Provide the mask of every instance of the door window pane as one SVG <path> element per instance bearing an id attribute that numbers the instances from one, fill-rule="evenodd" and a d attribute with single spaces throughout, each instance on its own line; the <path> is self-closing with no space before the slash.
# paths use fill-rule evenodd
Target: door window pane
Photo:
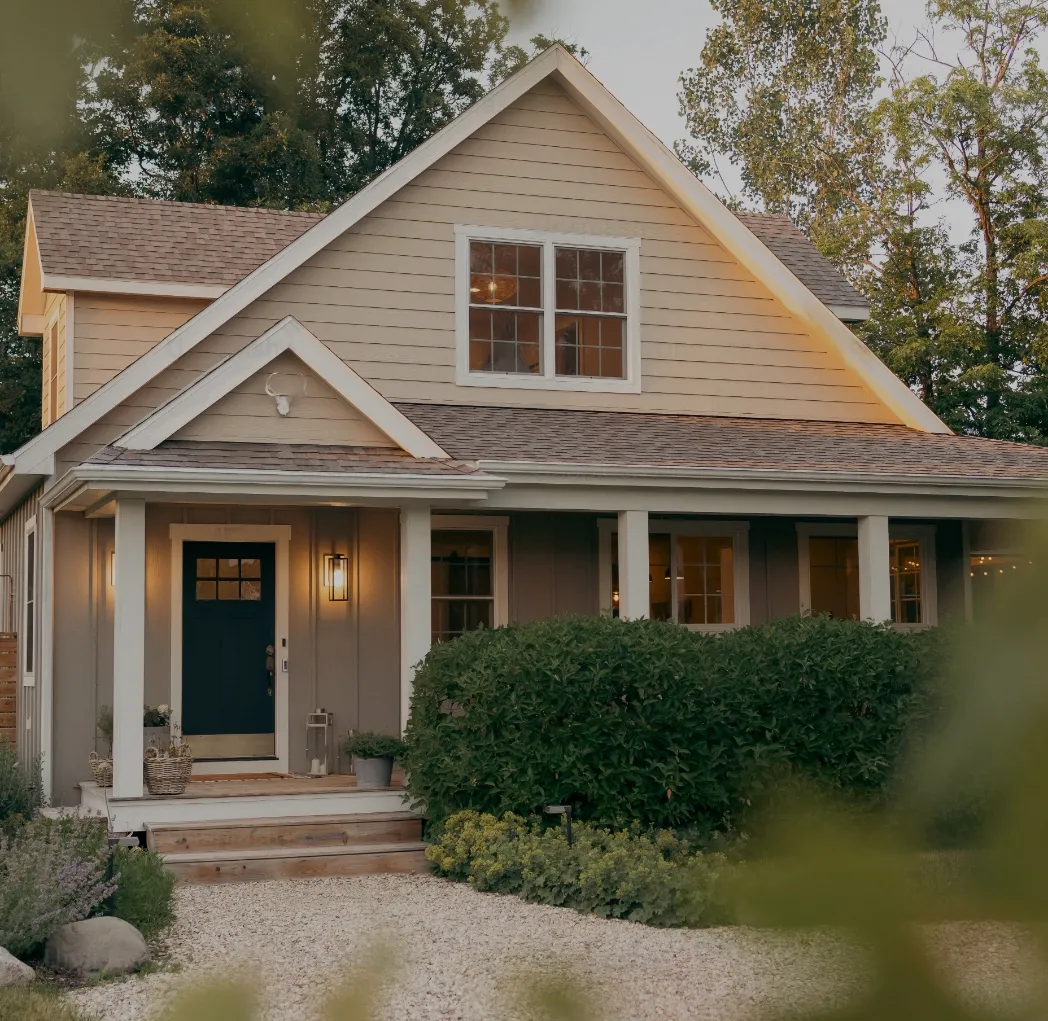
<path id="1" fill-rule="evenodd" d="M 492 530 L 436 530 L 431 535 L 432 639 L 434 643 L 449 640 L 480 626 L 492 627 L 494 618 L 494 536 Z"/>
<path id="2" fill-rule="evenodd" d="M 813 614 L 827 614 L 838 619 L 859 619 L 858 539 L 853 537 L 813 537 L 809 539 L 810 577 L 810 609 Z"/>
<path id="3" fill-rule="evenodd" d="M 258 558 L 237 559 L 233 558 L 197 558 L 196 564 L 195 598 L 199 601 L 221 600 L 226 601 L 242 600 L 260 601 L 262 597 L 261 562 Z"/>
<path id="4" fill-rule="evenodd" d="M 197 601 L 204 601 L 215 600 L 217 597 L 217 584 L 215 581 L 197 580 L 195 586 L 195 597 Z"/>

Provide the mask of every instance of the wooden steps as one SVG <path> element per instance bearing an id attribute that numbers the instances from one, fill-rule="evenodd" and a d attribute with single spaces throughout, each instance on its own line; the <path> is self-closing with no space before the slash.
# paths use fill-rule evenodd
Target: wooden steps
<path id="1" fill-rule="evenodd" d="M 153 826 L 146 826 L 147 846 L 163 855 L 167 867 L 182 881 L 199 882 L 415 872 L 426 871 L 425 844 L 421 839 L 421 820 L 409 812 L 311 817 L 293 817 Z"/>

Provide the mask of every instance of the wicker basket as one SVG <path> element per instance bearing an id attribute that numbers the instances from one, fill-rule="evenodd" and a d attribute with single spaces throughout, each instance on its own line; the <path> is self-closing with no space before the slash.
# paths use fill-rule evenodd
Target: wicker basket
<path id="1" fill-rule="evenodd" d="M 103 788 L 108 788 L 112 786 L 113 778 L 113 764 L 111 759 L 104 759 L 99 757 L 96 752 L 91 752 L 90 757 L 90 766 L 93 778 L 97 785 Z"/>
<path id="2" fill-rule="evenodd" d="M 154 748 L 146 749 L 144 764 L 144 769 L 146 784 L 151 795 L 179 795 L 184 793 L 191 776 L 193 760 L 191 750 L 188 745 L 182 745 L 177 756 L 160 757 L 158 750 Z"/>

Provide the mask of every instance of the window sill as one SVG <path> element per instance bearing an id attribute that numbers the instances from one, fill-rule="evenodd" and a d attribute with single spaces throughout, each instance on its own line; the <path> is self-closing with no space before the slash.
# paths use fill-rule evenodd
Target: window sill
<path id="1" fill-rule="evenodd" d="M 532 375 L 504 373 L 466 373 L 458 372 L 456 379 L 457 386 L 576 392 L 621 393 L 641 393 L 640 383 L 627 379 L 607 379 L 592 377 L 551 377 Z"/>

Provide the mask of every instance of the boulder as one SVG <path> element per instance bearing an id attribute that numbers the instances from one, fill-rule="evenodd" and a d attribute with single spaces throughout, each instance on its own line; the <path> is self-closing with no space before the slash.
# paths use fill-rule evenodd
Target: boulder
<path id="1" fill-rule="evenodd" d="M 35 978 L 35 972 L 30 966 L 17 959 L 5 949 L 0 948 L 0 986 L 4 986 L 29 983 L 33 982 Z"/>
<path id="2" fill-rule="evenodd" d="M 84 976 L 102 974 L 122 974 L 133 970 L 150 960 L 150 953 L 144 938 L 136 928 L 124 920 L 113 917 L 96 917 L 62 926 L 51 935 L 46 944 L 44 959 L 48 966 Z"/>

